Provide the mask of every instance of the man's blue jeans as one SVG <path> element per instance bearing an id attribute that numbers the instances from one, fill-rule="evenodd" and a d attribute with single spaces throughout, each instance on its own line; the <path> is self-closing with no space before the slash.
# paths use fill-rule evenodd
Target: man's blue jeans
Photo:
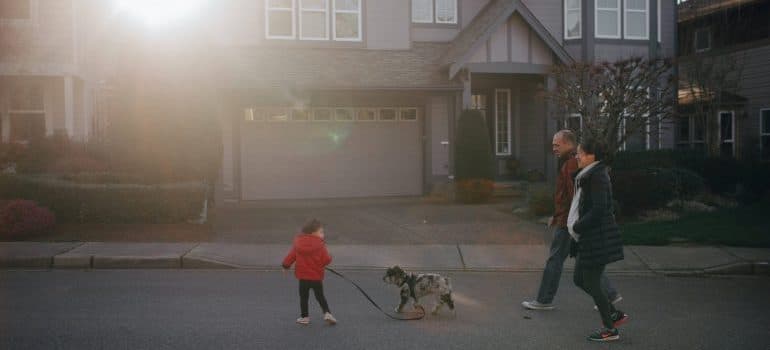
<path id="1" fill-rule="evenodd" d="M 537 301 L 544 304 L 551 304 L 557 292 L 563 268 L 564 262 L 569 255 L 571 237 L 567 228 L 556 228 L 550 250 L 550 255 L 546 263 L 537 297 Z M 608 298 L 611 302 L 618 296 L 618 292 L 614 289 L 607 278 L 605 273 L 602 273 L 600 279 L 601 287 L 605 289 Z"/>

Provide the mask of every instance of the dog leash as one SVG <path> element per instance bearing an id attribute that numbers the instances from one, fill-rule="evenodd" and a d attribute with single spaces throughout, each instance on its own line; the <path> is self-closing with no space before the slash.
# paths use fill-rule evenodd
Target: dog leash
<path id="1" fill-rule="evenodd" d="M 425 309 L 420 305 L 415 306 L 421 311 L 420 315 L 412 317 L 400 317 L 394 316 L 386 312 L 356 283 L 342 274 L 327 266 L 325 269 L 343 279 L 350 283 L 357 288 L 366 299 L 377 309 L 383 314 L 392 319 L 397 320 L 407 321 L 414 320 L 419 320 L 425 317 Z"/>

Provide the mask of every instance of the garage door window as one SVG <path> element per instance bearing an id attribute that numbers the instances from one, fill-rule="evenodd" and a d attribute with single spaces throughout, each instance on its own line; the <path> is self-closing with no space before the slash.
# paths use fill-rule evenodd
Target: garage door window
<path id="1" fill-rule="evenodd" d="M 400 120 L 405 121 L 417 121 L 417 108 L 402 108 L 400 111 Z"/>
<path id="2" fill-rule="evenodd" d="M 310 113 L 308 110 L 304 109 L 293 109 L 291 115 L 291 119 L 294 121 L 308 121 L 310 117 Z"/>
<path id="3" fill-rule="evenodd" d="M 357 120 L 360 121 L 365 121 L 369 122 L 378 120 L 377 119 L 377 109 L 373 108 L 362 108 L 357 110 Z"/>
<path id="4" fill-rule="evenodd" d="M 379 120 L 381 121 L 396 121 L 397 117 L 396 109 L 394 108 L 383 108 L 381 109 L 380 110 Z"/>
<path id="5" fill-rule="evenodd" d="M 284 108 L 276 108 L 274 109 L 268 109 L 267 112 L 267 120 L 273 122 L 284 122 L 289 120 L 289 110 Z"/>
<path id="6" fill-rule="evenodd" d="M 352 108 L 336 108 L 335 111 L 335 119 L 338 121 L 353 121 L 354 119 L 354 113 Z"/>
<path id="7" fill-rule="evenodd" d="M 330 109 L 322 108 L 318 108 L 320 109 L 315 109 L 313 113 L 313 120 L 316 121 L 332 121 L 332 112 Z"/>

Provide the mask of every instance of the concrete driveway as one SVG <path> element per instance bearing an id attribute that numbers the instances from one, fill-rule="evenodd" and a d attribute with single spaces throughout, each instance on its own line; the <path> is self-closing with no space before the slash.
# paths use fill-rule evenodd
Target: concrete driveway
<path id="1" fill-rule="evenodd" d="M 331 244 L 542 244 L 550 239 L 542 226 L 516 218 L 510 213 L 514 200 L 500 200 L 496 203 L 481 205 L 461 205 L 443 202 L 432 202 L 423 198 L 386 198 L 380 199 L 319 200 L 309 201 L 278 201 L 246 203 L 236 207 L 217 209 L 214 220 L 215 235 L 213 241 L 226 242 L 270 244 L 288 244 L 305 221 L 311 218 L 317 218 L 326 224 L 326 240 Z"/>

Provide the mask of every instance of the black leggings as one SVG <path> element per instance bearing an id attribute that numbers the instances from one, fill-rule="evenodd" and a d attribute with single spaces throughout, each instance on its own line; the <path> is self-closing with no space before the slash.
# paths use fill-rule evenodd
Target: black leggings
<path id="1" fill-rule="evenodd" d="M 606 265 L 590 266 L 586 266 L 581 264 L 579 256 L 576 261 L 574 273 L 574 283 L 592 297 L 599 311 L 603 323 L 606 328 L 614 328 L 611 315 L 617 311 L 609 301 L 605 289 L 601 287 L 600 277 L 604 271 Z"/>
<path id="2" fill-rule="evenodd" d="M 321 281 L 299 280 L 299 289 L 300 299 L 301 313 L 301 317 L 308 317 L 308 308 L 309 290 L 313 288 L 314 294 L 316 299 L 320 305 L 324 313 L 330 312 L 328 305 L 323 292 L 323 286 Z"/>

